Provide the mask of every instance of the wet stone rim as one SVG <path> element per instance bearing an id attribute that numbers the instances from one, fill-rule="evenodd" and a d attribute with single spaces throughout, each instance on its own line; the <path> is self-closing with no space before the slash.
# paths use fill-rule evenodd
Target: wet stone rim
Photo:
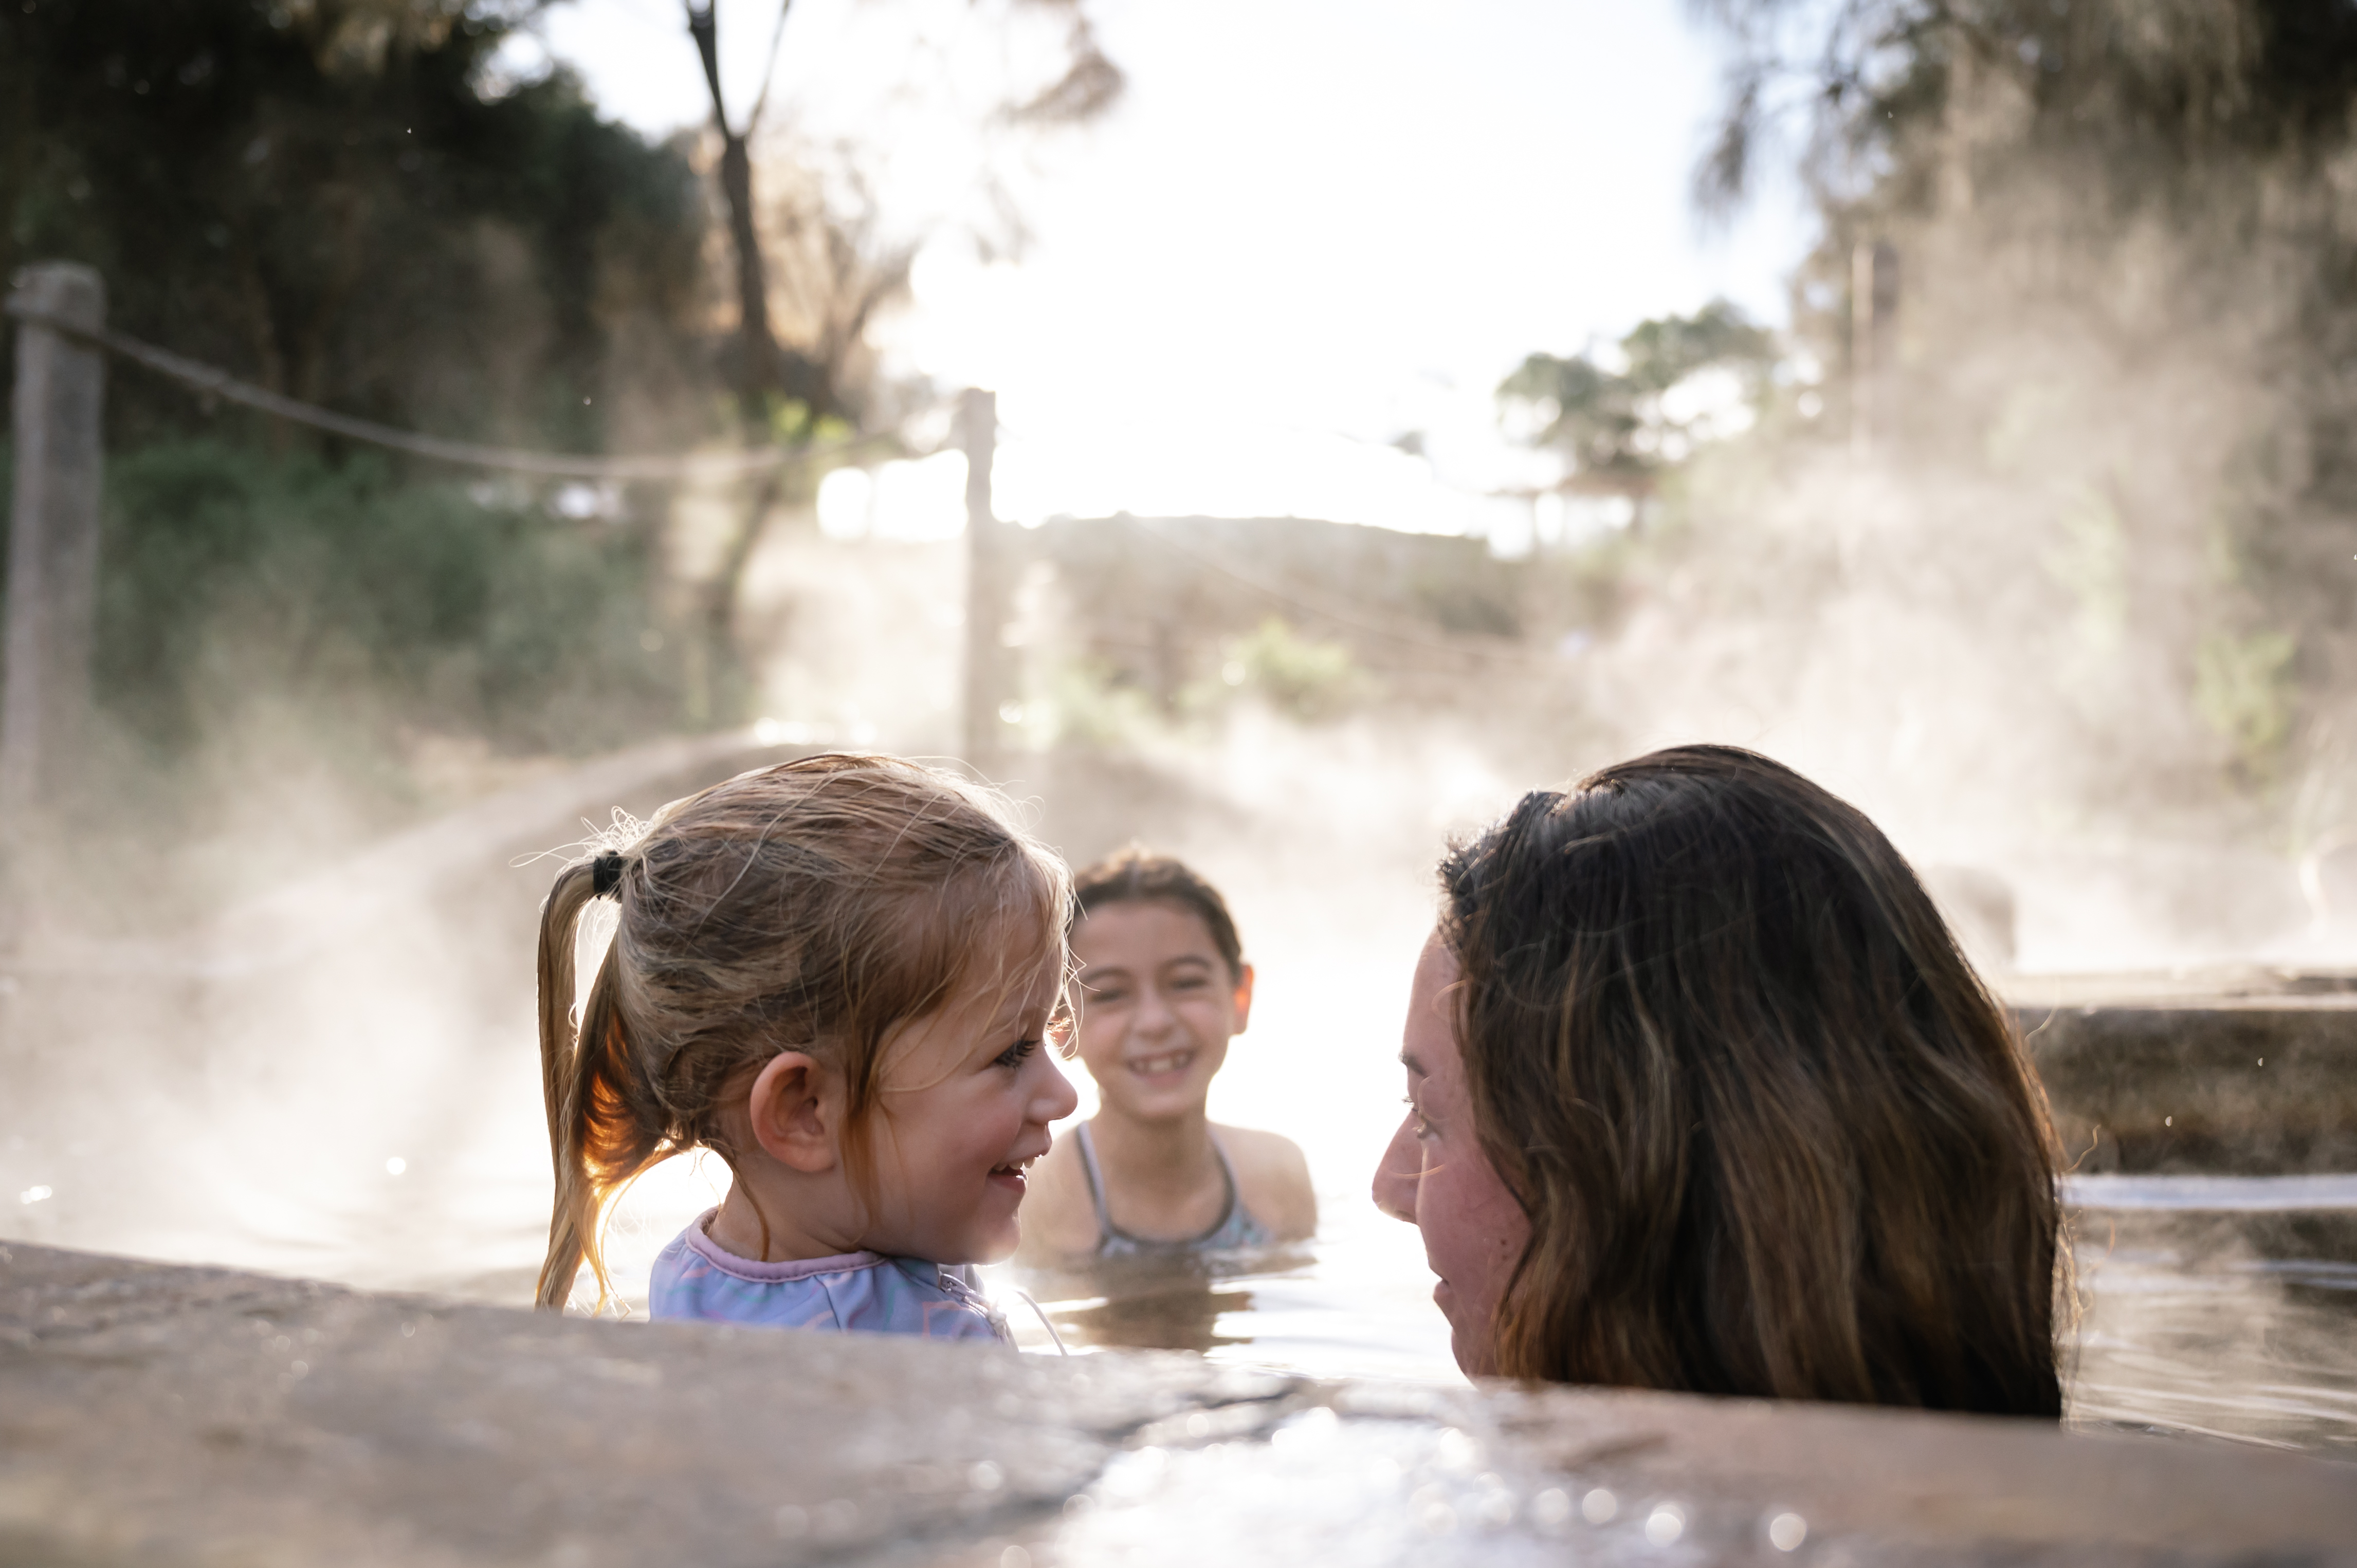
<path id="1" fill-rule="evenodd" d="M 1311 1381 L 1166 1353 L 1107 1353 L 1064 1361 L 958 1346 L 703 1326 L 602 1323 L 11 1244 L 0 1247 L 0 1559 L 99 1563 L 238 1560 L 373 1563 L 988 1563 L 1000 1568 L 1086 1561 L 1293 1563 L 1560 1562 L 1567 1545 L 1603 1562 L 1970 1562 L 2222 1561 L 2264 1551 L 2303 1562 L 2357 1561 L 2357 1487 L 2345 1466 L 2226 1445 L 2055 1433 L 2033 1423 L 1625 1393 Z"/>

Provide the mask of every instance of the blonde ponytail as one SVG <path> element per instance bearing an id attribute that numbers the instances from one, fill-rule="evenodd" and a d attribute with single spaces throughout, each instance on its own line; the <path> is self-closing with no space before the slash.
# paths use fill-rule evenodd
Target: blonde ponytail
<path id="1" fill-rule="evenodd" d="M 563 1311 L 585 1261 L 597 1282 L 600 1310 L 612 1295 L 600 1242 L 600 1223 L 607 1203 L 617 1190 L 674 1150 L 649 1125 L 661 1126 L 663 1113 L 637 1076 L 614 998 L 613 969 L 601 964 L 576 1026 L 573 1015 L 576 984 L 576 958 L 580 914 L 597 897 L 597 860 L 574 864 L 560 874 L 544 908 L 538 946 L 539 1027 L 544 1096 L 554 1175 L 554 1194 L 547 1252 L 537 1284 L 536 1305 Z"/>

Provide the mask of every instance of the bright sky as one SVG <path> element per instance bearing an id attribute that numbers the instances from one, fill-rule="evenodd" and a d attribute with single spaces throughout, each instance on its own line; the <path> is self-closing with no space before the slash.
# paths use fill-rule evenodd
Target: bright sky
<path id="1" fill-rule="evenodd" d="M 1129 80 L 1115 111 L 1093 126 L 1017 141 L 974 132 L 1012 38 L 1037 42 L 1043 7 L 1011 33 L 993 0 L 795 0 L 772 98 L 810 135 L 869 142 L 887 211 L 909 232 L 928 232 L 912 306 L 877 335 L 894 367 L 1000 392 L 1000 513 L 1302 514 L 1451 531 L 1505 526 L 1483 492 L 1544 482 L 1554 470 L 1499 434 L 1492 389 L 1530 350 L 1574 351 L 1649 316 L 1689 311 L 1722 293 L 1768 322 L 1784 321 L 1783 281 L 1810 237 L 1792 193 L 1772 192 L 1727 233 L 1704 233 L 1687 205 L 1688 177 L 1717 91 L 1717 47 L 1667 0 L 1087 0 L 1102 42 Z M 549 52 L 579 70 L 604 111 L 650 132 L 702 123 L 709 110 L 678 0 L 565 0 L 541 24 Z M 777 0 L 720 0 L 726 85 L 741 113 L 758 81 Z M 969 235 L 985 166 L 998 172 L 1033 237 L 1019 261 L 984 263 Z M 876 485 L 860 499 L 955 493 L 947 472 Z M 1410 457 L 1389 443 L 1419 431 L 1429 458 Z"/>

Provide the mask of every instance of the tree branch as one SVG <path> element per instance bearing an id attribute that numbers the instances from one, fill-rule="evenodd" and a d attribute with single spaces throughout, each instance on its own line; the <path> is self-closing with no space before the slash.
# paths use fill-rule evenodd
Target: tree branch
<path id="1" fill-rule="evenodd" d="M 713 106 L 715 124 L 726 139 L 732 136 L 725 113 L 723 91 L 717 57 L 716 0 L 707 0 L 700 6 L 692 0 L 683 0 L 689 31 L 697 48 Z"/>
<path id="2" fill-rule="evenodd" d="M 791 0 L 781 0 L 769 50 L 761 84 L 746 126 L 745 134 L 748 139 L 755 134 L 763 115 L 780 49 L 783 30 L 791 7 Z"/>

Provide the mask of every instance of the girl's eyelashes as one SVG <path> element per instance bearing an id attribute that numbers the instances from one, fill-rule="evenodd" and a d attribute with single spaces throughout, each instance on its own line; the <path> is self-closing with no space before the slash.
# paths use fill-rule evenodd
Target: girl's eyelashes
<path id="1" fill-rule="evenodd" d="M 1017 1068 L 1038 1049 L 1041 1043 L 1039 1039 L 1028 1037 L 1017 1041 L 994 1059 L 993 1066 L 1012 1069 Z"/>

